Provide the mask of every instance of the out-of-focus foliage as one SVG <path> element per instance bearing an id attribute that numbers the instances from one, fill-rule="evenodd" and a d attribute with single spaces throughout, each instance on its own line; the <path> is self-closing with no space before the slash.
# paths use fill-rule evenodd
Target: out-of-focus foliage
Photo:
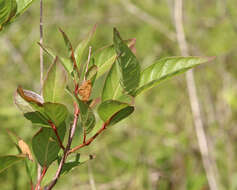
<path id="1" fill-rule="evenodd" d="M 134 114 L 123 122 L 105 132 L 91 147 L 84 150 L 96 155 L 96 159 L 90 162 L 91 169 L 88 174 L 88 165 L 84 164 L 73 171 L 72 175 L 65 176 L 56 187 L 57 190 L 69 188 L 74 189 L 90 189 L 89 178 L 93 175 L 97 189 L 132 189 L 154 189 L 197 190 L 207 188 L 207 182 L 198 148 L 190 111 L 184 76 L 179 76 L 173 80 L 169 80 L 163 83 L 158 87 L 138 97 Z M 220 189 L 236 190 L 237 170 L 237 151 L 235 147 L 237 132 L 236 125 L 237 121 L 237 67 L 235 63 L 237 59 L 237 26 L 235 21 L 237 4 L 235 0 L 224 1 L 220 0 L 214 1 L 192 1 L 184 0 L 184 21 L 187 38 L 192 55 L 217 56 L 214 64 L 206 64 L 195 69 L 195 78 L 197 82 L 198 94 L 201 101 L 206 130 L 213 155 L 217 162 L 217 173 L 221 183 Z M 175 30 L 173 24 L 173 0 L 121 1 L 112 0 L 70 1 L 62 0 L 54 1 L 44 0 L 44 44 L 56 50 L 60 55 L 65 52 L 64 45 L 57 28 L 59 26 L 67 32 L 74 46 L 84 38 L 95 23 L 99 24 L 92 44 L 95 48 L 112 43 L 112 27 L 116 26 L 125 39 L 136 38 L 136 49 L 138 60 L 144 69 L 160 57 L 180 55 L 175 36 Z M 31 123 L 24 119 L 13 103 L 13 97 L 16 86 L 20 84 L 26 88 L 40 92 L 39 79 L 39 47 L 37 43 L 39 39 L 39 2 L 35 1 L 29 9 L 11 25 L 1 32 L 0 39 L 0 75 L 0 119 L 1 123 L 0 140 L 0 154 L 16 154 L 17 150 L 8 137 L 5 128 L 9 128 L 29 143 L 30 137 L 39 129 L 30 127 Z M 23 165 L 17 164 L 16 166 L 0 174 L 0 185 L 2 190 L 25 189 L 29 187 Z M 158 26 L 152 19 L 156 20 L 168 29 L 169 33 L 162 32 L 162 27 Z M 45 55 L 45 71 L 51 63 L 51 58 Z M 151 18 L 144 16 L 148 14 Z M 137 9 L 132 9 L 133 5 Z"/>

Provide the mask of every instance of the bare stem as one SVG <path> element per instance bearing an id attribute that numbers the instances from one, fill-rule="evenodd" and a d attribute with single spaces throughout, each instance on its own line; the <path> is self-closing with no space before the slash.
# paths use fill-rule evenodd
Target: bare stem
<path id="1" fill-rule="evenodd" d="M 79 113 L 80 112 L 78 108 L 78 106 L 75 102 L 74 104 L 74 120 L 72 126 L 71 126 L 69 134 L 68 141 L 67 145 L 64 151 L 64 154 L 61 160 L 57 171 L 52 181 L 48 187 L 47 186 L 46 190 L 51 190 L 56 184 L 59 178 L 64 164 L 67 158 L 67 157 L 69 154 L 70 149 L 73 137 L 75 133 L 75 130 L 77 125 Z"/>
<path id="2" fill-rule="evenodd" d="M 86 79 L 86 74 L 88 70 L 88 67 L 90 62 L 91 56 L 91 52 L 92 48 L 90 45 L 89 49 L 88 60 L 87 61 L 85 73 L 84 78 L 84 82 Z"/>
<path id="3" fill-rule="evenodd" d="M 195 82 L 192 70 L 191 70 L 186 73 L 186 80 L 191 107 L 194 123 L 196 133 L 202 158 L 203 165 L 205 170 L 210 190 L 218 190 L 218 184 L 216 180 L 215 173 L 216 164 L 213 160 L 210 153 L 208 146 L 207 140 L 201 115 L 201 111 L 197 93 Z M 186 40 L 183 26 L 182 11 L 182 0 L 175 0 L 175 5 L 174 10 L 176 32 L 179 47 L 183 56 L 185 56 L 189 55 L 188 50 L 188 48 Z"/>
<path id="4" fill-rule="evenodd" d="M 40 0 L 40 42 L 42 45 L 43 41 L 43 0 Z M 40 80 L 41 90 L 41 94 L 42 96 L 43 80 L 43 50 L 41 46 L 40 48 Z M 37 177 L 38 181 L 40 180 L 41 174 L 41 168 L 40 164 L 38 164 Z M 36 190 L 39 190 L 40 189 L 40 185 L 39 185 Z"/>
<path id="5" fill-rule="evenodd" d="M 40 44 L 43 44 L 43 0 L 40 0 Z M 43 65 L 44 67 L 43 62 L 43 50 L 41 46 L 40 47 L 40 76 L 41 90 L 43 86 Z"/>

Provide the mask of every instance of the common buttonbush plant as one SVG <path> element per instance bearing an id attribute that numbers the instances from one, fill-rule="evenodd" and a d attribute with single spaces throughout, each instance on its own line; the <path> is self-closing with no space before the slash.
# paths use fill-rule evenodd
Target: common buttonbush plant
<path id="1" fill-rule="evenodd" d="M 70 172 L 72 169 L 93 158 L 92 154 L 86 158 L 80 155 L 80 151 L 83 147 L 88 146 L 102 133 L 120 121 L 126 118 L 133 113 L 135 108 L 134 99 L 143 92 L 157 85 L 163 81 L 176 75 L 183 73 L 197 65 L 210 61 L 213 58 L 207 57 L 170 57 L 159 59 L 143 70 L 134 54 L 135 46 L 135 39 L 123 40 L 115 27 L 113 31 L 113 44 L 94 51 L 89 45 L 97 27 L 95 25 L 92 30 L 84 40 L 74 49 L 66 33 L 62 29 L 58 29 L 61 33 L 67 49 L 68 57 L 58 55 L 42 44 L 38 43 L 52 59 L 52 63 L 49 67 L 40 93 L 27 90 L 19 85 L 14 96 L 15 103 L 22 112 L 24 117 L 32 122 L 33 127 L 39 127 L 38 131 L 32 138 L 31 145 L 26 144 L 26 142 L 11 131 L 7 131 L 20 153 L 16 155 L 8 155 L 0 157 L 0 172 L 21 161 L 25 164 L 26 169 L 31 185 L 31 189 L 36 190 L 40 188 L 48 190 L 52 189 L 55 185 L 60 177 Z M 65 94 L 70 95 L 72 104 L 65 104 Z M 42 170 L 40 178 L 37 178 L 37 165 L 41 166 Z M 47 175 L 47 171 L 54 167 L 54 176 Z M 102 89 L 99 96 L 92 95 L 96 89 Z M 94 126 L 102 121 L 103 125 L 98 129 L 94 130 Z M 103 84 L 97 80 L 106 75 Z M 71 145 L 73 141 L 80 142 L 74 146 Z M 86 61 L 83 57 L 87 57 Z"/>

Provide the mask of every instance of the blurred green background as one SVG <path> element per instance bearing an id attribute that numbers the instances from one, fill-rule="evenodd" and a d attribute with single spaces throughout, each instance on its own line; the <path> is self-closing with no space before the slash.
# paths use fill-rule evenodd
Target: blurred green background
<path id="1" fill-rule="evenodd" d="M 87 163 L 76 169 L 70 174 L 60 179 L 55 189 L 112 190 L 184 190 L 205 190 L 209 189 L 200 154 L 194 128 L 184 74 L 165 82 L 148 92 L 143 94 L 136 99 L 136 111 L 132 116 L 103 133 L 91 146 L 83 149 L 81 153 L 97 155 L 95 159 L 90 162 L 90 168 Z M 236 0 L 202 0 L 192 1 L 184 0 L 184 26 L 191 55 L 217 56 L 215 60 L 210 63 L 195 68 L 194 72 L 206 131 L 211 152 L 217 163 L 217 176 L 220 190 L 237 190 L 237 63 L 237 7 Z M 124 39 L 131 38 L 136 38 L 136 54 L 143 68 L 151 64 L 160 57 L 180 55 L 175 33 L 173 8 L 175 0 L 138 0 L 134 1 L 118 0 L 44 0 L 44 43 L 61 54 L 65 54 L 65 48 L 57 27 L 61 27 L 69 36 L 74 46 L 83 39 L 95 23 L 99 24 L 93 42 L 93 49 L 112 43 L 112 28 L 117 27 Z M 0 155 L 13 153 L 17 152 L 15 146 L 8 137 L 5 128 L 11 129 L 27 142 L 31 142 L 32 135 L 40 128 L 32 127 L 31 123 L 23 118 L 20 112 L 13 103 L 13 97 L 16 87 L 20 84 L 25 88 L 39 92 L 40 88 L 39 59 L 39 48 L 37 44 L 39 40 L 39 1 L 36 0 L 30 8 L 0 35 L 0 136 Z M 17 190 L 30 189 L 23 164 L 19 164 L 0 174 L 0 190 Z M 45 70 L 50 64 L 50 59 L 45 55 Z M 95 189 L 89 182 L 93 177 L 95 184 Z"/>

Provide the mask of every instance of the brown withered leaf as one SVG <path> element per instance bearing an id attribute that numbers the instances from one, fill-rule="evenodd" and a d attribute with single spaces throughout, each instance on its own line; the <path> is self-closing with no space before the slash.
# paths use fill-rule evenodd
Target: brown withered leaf
<path id="1" fill-rule="evenodd" d="M 32 102 L 38 104 L 36 105 L 42 106 L 43 102 L 43 101 L 42 97 L 34 92 L 27 90 L 22 89 L 22 87 L 18 86 L 17 91 L 17 92 L 22 98 L 28 102 Z"/>
<path id="2" fill-rule="evenodd" d="M 80 87 L 79 86 L 78 92 L 81 97 L 82 97 L 82 101 L 88 101 L 91 94 L 92 86 L 92 84 L 90 80 L 86 80 L 88 81 L 84 81 Z"/>
<path id="3" fill-rule="evenodd" d="M 33 161 L 33 157 L 30 150 L 29 146 L 21 139 L 18 141 L 18 145 L 22 152 L 22 154 L 27 155 L 30 160 Z"/>

